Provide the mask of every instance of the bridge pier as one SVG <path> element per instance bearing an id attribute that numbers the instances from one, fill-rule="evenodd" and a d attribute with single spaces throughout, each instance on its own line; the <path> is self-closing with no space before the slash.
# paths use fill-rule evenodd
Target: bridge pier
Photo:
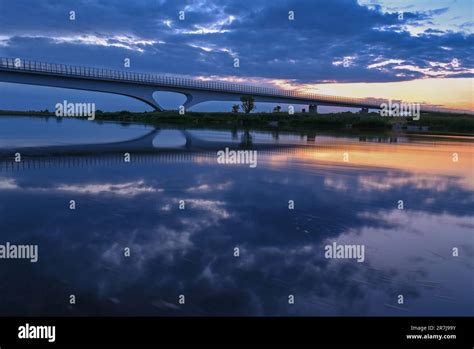
<path id="1" fill-rule="evenodd" d="M 162 111 L 164 110 L 157 102 L 153 97 L 153 93 L 157 91 L 158 90 L 152 89 L 150 90 L 139 91 L 135 92 L 135 91 L 125 94 L 125 95 L 142 101 L 149 105 L 157 111 Z"/>
<path id="2" fill-rule="evenodd" d="M 309 104 L 309 105 L 308 109 L 309 113 L 317 113 L 317 105 L 315 104 Z"/>
<path id="3" fill-rule="evenodd" d="M 186 99 L 185 103 L 183 105 L 185 108 L 187 110 L 193 106 L 200 103 L 212 100 L 213 99 L 208 98 L 203 94 L 198 92 L 195 92 L 191 93 L 185 93 Z"/>
<path id="4" fill-rule="evenodd" d="M 240 100 L 240 96 L 231 95 L 224 93 L 213 93 L 206 91 L 200 91 L 185 89 L 187 90 L 180 90 L 176 89 L 175 92 L 184 94 L 186 96 L 186 100 L 183 105 L 186 110 L 196 105 L 204 102 L 215 101 L 233 101 Z"/>

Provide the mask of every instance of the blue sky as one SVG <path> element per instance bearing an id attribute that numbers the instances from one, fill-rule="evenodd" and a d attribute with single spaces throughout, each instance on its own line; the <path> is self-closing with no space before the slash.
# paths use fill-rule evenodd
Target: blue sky
<path id="1" fill-rule="evenodd" d="M 472 79 L 474 72 L 473 0 L 422 1 L 388 0 L 341 0 L 333 1 L 307 0 L 267 1 L 261 0 L 185 1 L 167 0 L 141 1 L 93 1 L 87 0 L 65 1 L 12 1 L 0 0 L 0 56 L 118 69 L 124 69 L 124 58 L 130 58 L 132 71 L 187 75 L 192 77 L 211 78 L 285 88 L 305 89 L 315 92 L 371 97 L 386 88 L 387 97 L 398 97 L 406 91 L 417 101 L 472 108 Z M 53 109 L 57 101 L 93 101 L 103 110 L 149 110 L 148 106 L 129 98 L 105 94 L 0 83 L 0 109 Z M 184 98 L 180 96 L 158 95 L 160 103 L 169 108 L 179 104 Z M 435 89 L 440 82 L 453 93 L 439 102 Z M 231 103 L 211 103 L 195 109 L 228 109 Z M 76 11 L 76 21 L 69 20 L 69 11 Z M 240 58 L 240 68 L 233 67 L 234 58 Z M 288 11 L 294 11 L 295 20 L 288 20 Z M 179 11 L 184 11 L 185 19 L 179 20 Z M 260 110 L 268 110 L 271 106 L 261 105 Z"/>

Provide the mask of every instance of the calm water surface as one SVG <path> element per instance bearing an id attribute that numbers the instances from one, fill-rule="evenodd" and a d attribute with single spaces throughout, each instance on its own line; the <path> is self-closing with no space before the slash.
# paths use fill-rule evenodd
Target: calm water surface
<path id="1" fill-rule="evenodd" d="M 155 129 L 149 126 L 20 117 L 0 117 L 0 243 L 38 244 L 39 260 L 36 264 L 25 260 L 0 260 L 0 315 L 414 315 L 474 315 L 474 218 L 473 139 L 455 137 L 319 136 L 311 137 L 276 132 Z M 258 166 L 217 164 L 215 151 L 247 143 L 258 152 Z M 323 247 L 334 242 L 341 244 L 364 244 L 365 262 L 350 259 L 325 259 Z M 24 157 L 19 165 L 13 162 L 15 151 Z M 131 153 L 131 163 L 123 162 L 123 152 Z M 77 210 L 69 210 L 69 200 L 76 200 Z M 76 295 L 77 304 L 68 304 L 70 294 Z M 180 294 L 186 297 L 185 305 L 177 303 Z M 295 304 L 288 304 L 288 295 L 295 295 Z M 288 210 L 289 199 L 295 202 L 294 210 Z M 404 295 L 404 304 L 397 304 L 398 295 Z M 179 210 L 180 199 L 185 201 L 185 210 Z M 130 257 L 123 256 L 126 247 L 131 251 Z M 399 200 L 403 200 L 404 210 L 398 209 Z M 457 154 L 459 161 L 453 163 L 453 153 Z M 237 246 L 241 256 L 233 256 Z M 460 256 L 452 256 L 456 246 Z"/>

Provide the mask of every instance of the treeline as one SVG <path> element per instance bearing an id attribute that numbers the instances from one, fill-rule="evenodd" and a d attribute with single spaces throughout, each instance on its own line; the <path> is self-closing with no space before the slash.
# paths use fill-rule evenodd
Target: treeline
<path id="1" fill-rule="evenodd" d="M 307 113 L 295 113 L 291 115 L 286 112 L 260 113 L 252 113 L 248 114 L 236 112 L 188 112 L 181 114 L 177 111 L 151 112 L 142 112 L 138 113 L 126 111 L 112 112 L 103 112 L 97 109 L 95 119 L 99 121 L 117 121 L 124 124 L 133 123 L 143 123 L 158 126 L 166 124 L 199 127 L 233 128 L 238 127 L 249 127 L 265 129 L 293 130 L 304 129 L 351 130 L 413 132 L 474 135 L 474 117 L 469 115 L 437 114 L 422 114 L 419 120 L 415 121 L 410 118 L 402 117 L 383 117 L 376 113 L 353 113 L 349 112 L 325 114 Z M 56 117 L 46 110 L 38 112 L 24 112 L 0 111 L 0 115 L 26 115 L 46 117 Z"/>
<path id="2" fill-rule="evenodd" d="M 249 114 L 225 112 L 187 112 L 182 115 L 175 111 L 136 113 L 124 111 L 111 113 L 96 113 L 96 119 L 103 120 L 113 120 L 123 122 L 141 122 L 155 125 L 166 124 L 175 124 L 195 126 L 234 127 L 247 126 L 251 127 L 289 129 L 308 128 L 338 130 L 369 130 L 388 131 L 393 130 L 411 132 L 446 133 L 459 134 L 474 134 L 474 117 L 465 115 L 437 114 L 422 114 L 420 120 L 414 121 L 410 118 L 400 117 L 383 117 L 376 113 L 363 114 L 347 112 L 343 113 L 320 114 L 310 113 L 296 113 L 292 115 L 285 112 L 263 113 L 253 113 Z"/>

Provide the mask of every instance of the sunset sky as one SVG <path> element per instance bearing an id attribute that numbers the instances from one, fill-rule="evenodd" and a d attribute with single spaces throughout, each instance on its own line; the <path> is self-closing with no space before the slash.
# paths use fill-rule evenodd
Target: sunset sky
<path id="1" fill-rule="evenodd" d="M 359 97 L 390 98 L 473 110 L 474 42 L 473 0 L 344 0 L 332 1 L 310 0 L 266 0 L 180 1 L 172 0 L 128 1 L 121 0 L 96 2 L 86 0 L 64 1 L 0 0 L 0 56 L 124 70 L 124 58 L 131 58 L 131 71 L 165 74 L 178 74 L 204 79 L 212 78 L 251 84 L 302 90 L 325 94 Z M 0 109 L 52 109 L 60 101 L 94 101 L 102 110 L 150 110 L 149 106 L 130 98 L 98 93 L 0 83 Z M 185 97 L 157 94 L 158 101 L 166 107 L 178 106 Z M 195 110 L 229 110 L 232 103 L 213 102 L 197 106 Z M 70 11 L 76 11 L 76 21 L 69 20 Z M 240 58 L 240 67 L 234 68 L 234 58 Z M 267 111 L 272 105 L 261 105 L 258 110 Z M 294 11 L 294 20 L 288 20 L 288 11 Z M 179 11 L 184 11 L 185 19 L 179 20 Z"/>

